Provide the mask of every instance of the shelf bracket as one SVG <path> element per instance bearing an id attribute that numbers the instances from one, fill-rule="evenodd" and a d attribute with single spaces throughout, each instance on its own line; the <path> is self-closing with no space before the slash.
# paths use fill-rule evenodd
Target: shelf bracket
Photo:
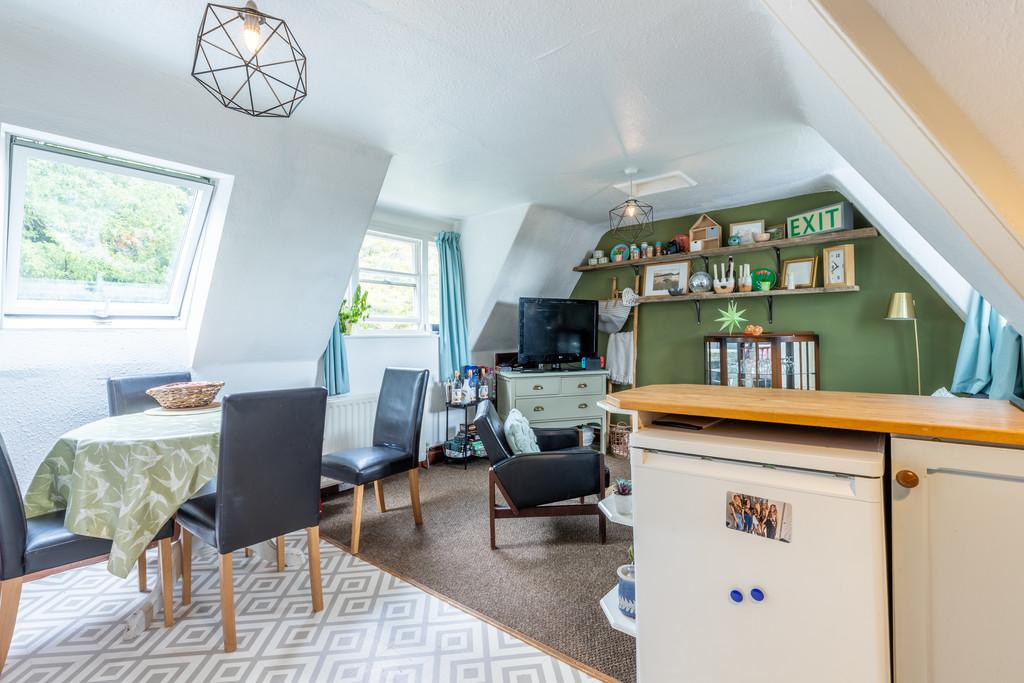
<path id="1" fill-rule="evenodd" d="M 704 272 L 710 273 L 710 268 L 709 257 L 705 256 L 702 255 L 701 257 L 703 261 L 704 268 Z"/>
<path id="2" fill-rule="evenodd" d="M 781 281 L 782 273 L 782 269 L 781 248 L 777 247 L 773 247 L 775 255 L 776 263 L 777 268 L 776 269 L 777 276 Z"/>
<path id="3" fill-rule="evenodd" d="M 695 299 L 694 302 L 696 314 L 696 321 L 697 325 L 701 325 L 701 302 L 699 299 Z"/>
<path id="4" fill-rule="evenodd" d="M 773 295 L 765 297 L 767 305 L 768 315 L 768 323 L 773 325 Z"/>
<path id="5" fill-rule="evenodd" d="M 636 265 L 637 264 L 632 264 L 631 266 L 635 277 L 640 275 L 640 266 Z"/>

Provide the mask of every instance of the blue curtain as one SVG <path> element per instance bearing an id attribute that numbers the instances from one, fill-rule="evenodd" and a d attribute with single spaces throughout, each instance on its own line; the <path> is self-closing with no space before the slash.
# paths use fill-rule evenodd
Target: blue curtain
<path id="1" fill-rule="evenodd" d="M 340 321 L 336 319 L 328 345 L 324 355 L 324 373 L 325 385 L 330 396 L 349 393 L 349 379 L 347 362 L 344 345 L 344 338 L 340 326 Z"/>
<path id="2" fill-rule="evenodd" d="M 1024 361 L 1020 334 L 975 291 L 971 301 L 956 365 L 952 387 L 953 393 L 987 394 L 989 398 L 1006 400 L 1013 394 L 1020 396 L 1022 385 L 1021 373 Z"/>
<path id="3" fill-rule="evenodd" d="M 453 232 L 440 232 L 436 239 L 440 270 L 440 321 L 439 340 L 440 368 L 441 380 L 446 379 L 469 362 L 468 341 L 460 241 L 460 234 Z"/>

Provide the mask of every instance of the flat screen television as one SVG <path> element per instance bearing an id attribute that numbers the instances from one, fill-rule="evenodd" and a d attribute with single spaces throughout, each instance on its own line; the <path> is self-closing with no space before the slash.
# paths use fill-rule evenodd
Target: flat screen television
<path id="1" fill-rule="evenodd" d="M 567 362 L 579 362 L 582 358 L 597 356 L 597 340 L 598 302 L 591 300 L 553 299 L 545 298 L 519 298 L 519 340 L 518 361 L 521 365 L 552 364 Z"/>

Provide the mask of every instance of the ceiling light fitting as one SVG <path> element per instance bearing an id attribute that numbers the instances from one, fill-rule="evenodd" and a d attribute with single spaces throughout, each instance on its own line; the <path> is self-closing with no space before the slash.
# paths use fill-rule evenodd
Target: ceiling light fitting
<path id="1" fill-rule="evenodd" d="M 609 223 L 611 232 L 618 238 L 628 243 L 635 243 L 654 233 L 653 223 L 654 219 L 653 207 L 636 199 L 633 192 L 633 178 L 638 170 L 630 168 L 625 170 L 630 179 L 629 183 L 630 187 L 629 196 L 625 201 L 609 211 Z"/>
<path id="2" fill-rule="evenodd" d="M 243 8 L 214 4 L 207 5 L 198 33 L 192 71 L 193 77 L 225 107 L 256 117 L 289 117 L 306 95 L 307 60 L 285 20 L 260 12 L 253 1 L 249 0 Z"/>

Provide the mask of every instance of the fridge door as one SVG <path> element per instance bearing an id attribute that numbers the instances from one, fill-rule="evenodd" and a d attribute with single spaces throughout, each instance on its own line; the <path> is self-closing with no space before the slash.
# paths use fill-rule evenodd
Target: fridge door
<path id="1" fill-rule="evenodd" d="M 880 479 L 810 472 L 634 448 L 631 456 L 634 482 L 634 532 L 637 572 L 638 675 L 642 683 L 673 681 L 720 683 L 732 681 L 868 683 L 889 681 L 889 651 L 882 495 Z M 775 507 L 777 516 L 772 528 L 756 521 L 760 515 L 755 506 L 749 520 L 733 511 L 755 503 Z"/>

